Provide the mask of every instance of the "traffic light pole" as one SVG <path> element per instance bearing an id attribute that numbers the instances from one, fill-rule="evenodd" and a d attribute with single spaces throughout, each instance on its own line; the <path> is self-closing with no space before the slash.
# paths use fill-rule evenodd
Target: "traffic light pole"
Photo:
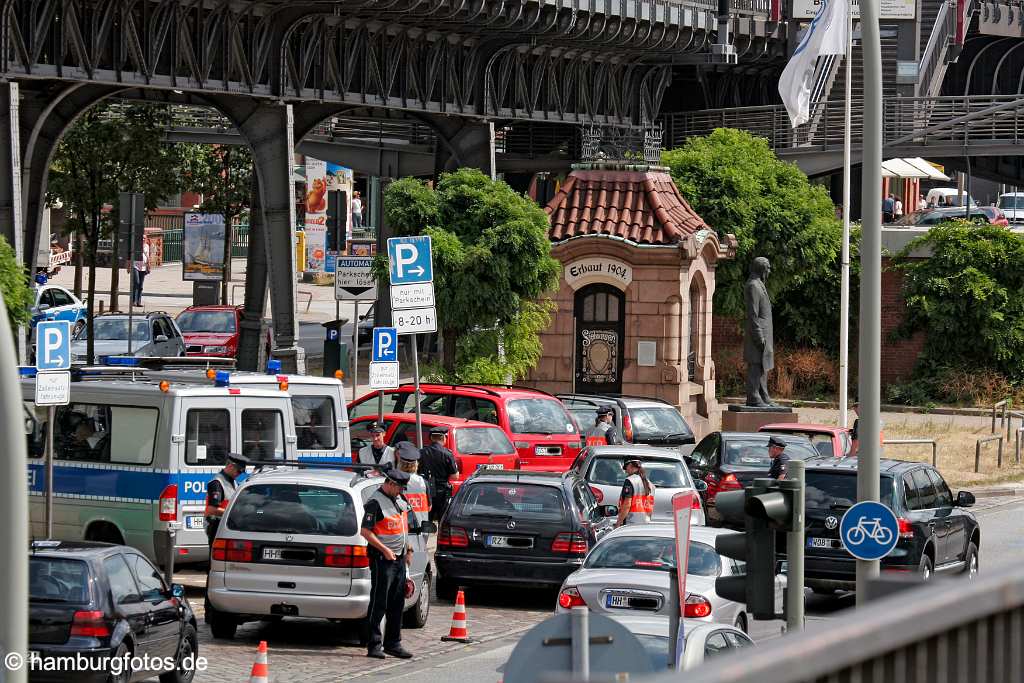
<path id="1" fill-rule="evenodd" d="M 787 587 L 785 593 L 785 611 L 787 632 L 804 629 L 805 596 L 804 591 L 805 582 L 804 569 L 805 541 L 805 462 L 792 459 L 788 464 L 788 469 L 785 480 L 779 482 L 780 486 L 794 490 L 792 516 L 794 530 L 787 532 Z"/>

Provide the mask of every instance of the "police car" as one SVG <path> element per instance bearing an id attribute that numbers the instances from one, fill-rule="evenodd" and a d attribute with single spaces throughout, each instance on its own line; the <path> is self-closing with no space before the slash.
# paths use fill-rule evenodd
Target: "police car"
<path id="1" fill-rule="evenodd" d="M 41 285 L 34 288 L 35 299 L 31 311 L 31 327 L 34 328 L 38 322 L 57 320 L 70 322 L 75 333 L 84 327 L 87 314 L 87 305 L 85 301 L 79 299 L 71 292 L 63 287 L 56 285 Z"/>
<path id="2" fill-rule="evenodd" d="M 205 618 L 216 638 L 232 638 L 239 624 L 271 617 L 298 617 L 337 620 L 358 620 L 367 616 L 371 591 L 370 560 L 360 526 L 365 504 L 385 480 L 358 466 L 338 465 L 347 469 L 333 469 L 328 466 L 291 462 L 287 466 L 255 471 L 233 497 L 214 540 L 207 590 L 208 602 Z M 407 578 L 404 625 L 417 629 L 427 622 L 432 574 L 426 547 L 426 535 L 436 530 L 431 521 L 410 519 L 409 542 L 413 544 L 414 556 Z"/>

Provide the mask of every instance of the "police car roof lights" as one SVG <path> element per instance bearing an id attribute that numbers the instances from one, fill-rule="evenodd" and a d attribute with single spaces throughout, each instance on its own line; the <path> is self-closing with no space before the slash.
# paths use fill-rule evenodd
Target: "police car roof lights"
<path id="1" fill-rule="evenodd" d="M 276 359 L 270 359 L 267 363 L 266 370 L 266 374 L 271 375 L 275 375 L 279 373 L 281 369 L 281 361 Z"/>
<path id="2" fill-rule="evenodd" d="M 132 356 L 100 356 L 100 362 L 102 365 L 128 367 L 141 367 L 140 359 Z"/>
<path id="3" fill-rule="evenodd" d="M 230 373 L 225 370 L 220 370 L 216 372 L 214 379 L 216 387 L 226 387 L 230 385 Z"/>
<path id="4" fill-rule="evenodd" d="M 18 368 L 19 376 L 24 377 L 35 377 L 37 374 L 37 369 L 32 366 L 19 366 Z"/>

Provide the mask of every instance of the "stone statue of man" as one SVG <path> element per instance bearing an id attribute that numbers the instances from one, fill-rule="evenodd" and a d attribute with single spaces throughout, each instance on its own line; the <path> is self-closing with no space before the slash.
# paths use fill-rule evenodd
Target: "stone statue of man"
<path id="1" fill-rule="evenodd" d="M 768 258 L 758 257 L 753 260 L 744 289 L 744 297 L 746 316 L 744 330 L 744 358 L 747 364 L 746 405 L 754 407 L 774 407 L 767 389 L 767 372 L 774 367 L 772 306 L 765 284 L 771 270 Z"/>

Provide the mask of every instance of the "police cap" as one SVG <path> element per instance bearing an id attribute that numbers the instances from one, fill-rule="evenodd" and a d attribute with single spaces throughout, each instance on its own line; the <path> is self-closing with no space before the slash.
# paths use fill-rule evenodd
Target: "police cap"
<path id="1" fill-rule="evenodd" d="M 787 444 L 782 438 L 773 435 L 769 439 L 769 446 L 774 447 L 785 448 Z"/>
<path id="2" fill-rule="evenodd" d="M 598 417 L 602 417 L 608 415 L 614 415 L 614 409 L 610 406 L 602 406 L 597 409 L 596 413 Z"/>
<path id="3" fill-rule="evenodd" d="M 420 451 L 415 445 L 408 441 L 404 441 L 398 444 L 397 449 L 398 455 L 401 460 L 412 462 L 420 460 Z"/>
<path id="4" fill-rule="evenodd" d="M 407 485 L 410 480 L 410 475 L 396 468 L 389 468 L 384 471 L 384 476 L 391 481 L 400 485 L 403 486 Z"/>
<path id="5" fill-rule="evenodd" d="M 374 422 L 369 428 L 369 432 L 376 434 L 378 433 L 382 434 L 386 432 L 386 430 L 383 426 L 378 423 Z"/>
<path id="6" fill-rule="evenodd" d="M 445 436 L 449 431 L 449 427 L 441 425 L 439 426 L 433 426 L 429 431 L 430 436 Z"/>
<path id="7" fill-rule="evenodd" d="M 249 466 L 250 462 L 249 458 L 243 455 L 236 453 L 230 453 L 226 456 L 229 463 L 237 465 L 244 469 L 245 467 Z"/>

